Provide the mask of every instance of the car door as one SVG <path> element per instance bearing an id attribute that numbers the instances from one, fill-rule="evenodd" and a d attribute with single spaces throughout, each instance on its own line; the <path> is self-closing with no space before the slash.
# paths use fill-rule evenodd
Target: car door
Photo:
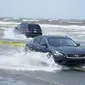
<path id="1" fill-rule="evenodd" d="M 19 31 L 21 34 L 24 34 L 24 26 L 23 22 L 20 26 Z"/>
<path id="2" fill-rule="evenodd" d="M 47 42 L 46 44 L 46 39 L 43 37 L 39 36 L 35 38 L 31 46 L 33 48 L 31 49 L 37 51 L 42 52 L 48 52 L 48 48 L 46 46 Z"/>
<path id="3" fill-rule="evenodd" d="M 39 47 L 41 52 L 47 52 L 47 43 L 45 38 L 43 36 L 40 41 L 40 43 Z"/>
<path id="4" fill-rule="evenodd" d="M 26 23 L 22 23 L 21 27 L 20 25 L 21 33 L 24 34 L 25 34 L 27 27 L 28 29 L 28 24 Z"/>
<path id="5" fill-rule="evenodd" d="M 39 51 L 40 51 L 40 43 L 41 37 L 40 36 L 35 38 L 34 39 L 32 45 L 31 43 L 32 50 Z"/>

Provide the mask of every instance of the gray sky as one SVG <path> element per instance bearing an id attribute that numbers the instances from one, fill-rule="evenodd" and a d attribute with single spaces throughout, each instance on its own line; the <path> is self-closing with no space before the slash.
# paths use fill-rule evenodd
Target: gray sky
<path id="1" fill-rule="evenodd" d="M 85 7 L 85 0 L 0 0 L 0 17 L 21 17 L 36 18 L 42 18 L 57 19 L 61 19 L 59 18 L 64 19 L 85 19 L 85 9 L 84 11 Z"/>

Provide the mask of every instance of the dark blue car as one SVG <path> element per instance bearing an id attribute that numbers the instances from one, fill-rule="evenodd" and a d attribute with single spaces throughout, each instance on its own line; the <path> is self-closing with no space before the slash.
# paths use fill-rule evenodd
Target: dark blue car
<path id="1" fill-rule="evenodd" d="M 14 34 L 17 35 L 18 34 L 19 35 L 24 34 L 27 38 L 32 37 L 34 37 L 42 35 L 42 30 L 39 24 L 37 24 L 22 22 L 24 23 L 19 24 L 18 26 L 14 28 Z"/>
<path id="2" fill-rule="evenodd" d="M 44 35 L 36 37 L 34 39 L 27 43 L 26 42 L 25 49 L 26 53 L 28 50 L 32 50 L 33 52 L 33 50 L 39 52 L 37 51 L 42 52 L 48 52 L 48 55 L 53 57 L 53 58 L 56 64 L 57 63 L 61 65 L 72 66 L 72 67 L 75 66 L 83 66 L 85 63 L 85 49 L 82 47 L 80 47 L 80 44 L 75 42 L 75 41 L 68 37 L 64 36 L 55 36 L 47 35 Z"/>

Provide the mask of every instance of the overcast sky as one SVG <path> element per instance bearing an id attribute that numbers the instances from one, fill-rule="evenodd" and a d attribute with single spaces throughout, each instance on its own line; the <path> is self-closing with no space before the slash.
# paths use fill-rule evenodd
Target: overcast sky
<path id="1" fill-rule="evenodd" d="M 57 19 L 61 19 L 59 18 L 64 19 L 85 19 L 85 0 L 0 0 L 0 17 L 21 17 L 36 18 L 42 18 Z"/>

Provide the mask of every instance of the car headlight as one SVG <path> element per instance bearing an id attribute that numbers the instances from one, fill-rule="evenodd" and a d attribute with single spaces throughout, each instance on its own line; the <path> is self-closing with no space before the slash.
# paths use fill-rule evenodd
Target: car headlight
<path id="1" fill-rule="evenodd" d="M 54 54 L 56 56 L 63 56 L 63 54 L 58 51 L 55 51 Z"/>

